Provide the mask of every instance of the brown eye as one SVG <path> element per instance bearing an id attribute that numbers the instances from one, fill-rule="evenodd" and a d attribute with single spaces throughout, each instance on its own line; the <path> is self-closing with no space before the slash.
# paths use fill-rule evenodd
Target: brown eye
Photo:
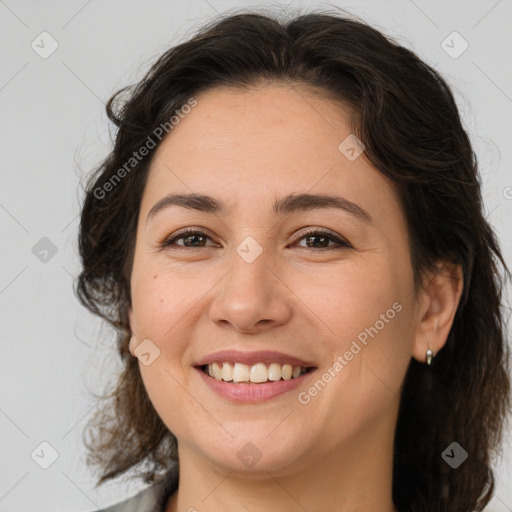
<path id="1" fill-rule="evenodd" d="M 211 238 L 205 233 L 201 231 L 197 230 L 190 229 L 190 230 L 183 231 L 179 234 L 165 240 L 161 245 L 167 248 L 171 246 L 182 248 L 192 248 L 196 247 L 200 248 L 205 247 L 204 243 L 207 239 L 211 240 Z M 175 242 L 179 240 L 184 240 L 184 244 L 176 244 Z"/>
<path id="2" fill-rule="evenodd" d="M 348 242 L 338 237 L 327 231 L 315 230 L 303 234 L 298 241 L 306 240 L 306 248 L 311 249 L 319 248 L 320 249 L 334 249 L 342 247 L 348 248 L 352 247 Z M 329 247 L 328 245 L 331 240 L 341 247 Z"/>
<path id="3" fill-rule="evenodd" d="M 327 250 L 339 248 L 351 248 L 352 246 L 345 240 L 326 231 L 319 230 L 315 230 L 303 234 L 297 241 L 306 240 L 306 249 L 314 249 Z M 189 229 L 164 240 L 161 245 L 164 249 L 173 246 L 176 248 L 200 248 L 209 247 L 205 245 L 207 240 L 212 240 L 210 236 L 202 231 L 193 229 Z M 329 246 L 329 242 L 334 242 L 339 247 L 333 247 Z M 183 244 L 175 244 L 180 240 L 184 240 Z"/>

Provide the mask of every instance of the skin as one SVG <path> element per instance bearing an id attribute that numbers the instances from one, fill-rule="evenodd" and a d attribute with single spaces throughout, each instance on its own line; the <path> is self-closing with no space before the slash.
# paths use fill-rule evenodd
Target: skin
<path id="1" fill-rule="evenodd" d="M 159 416 L 179 440 L 180 486 L 167 503 L 167 511 L 244 511 L 395 511 L 392 499 L 392 451 L 401 387 L 411 356 L 423 362 L 428 345 L 437 354 L 447 339 L 462 289 L 461 268 L 447 265 L 439 276 L 426 276 L 424 288 L 414 289 L 405 217 L 392 183 L 369 163 L 364 154 L 350 162 L 337 147 L 350 133 L 350 109 L 298 84 L 274 84 L 243 91 L 224 88 L 209 90 L 196 97 L 198 103 L 161 143 L 153 160 L 141 205 L 131 281 L 132 293 L 131 326 L 134 336 L 131 351 L 146 338 L 158 347 L 161 355 L 148 366 L 138 363 L 147 392 Z M 344 367 L 307 405 L 296 398 L 316 381 L 261 404 L 235 404 L 213 393 L 192 366 L 201 358 L 221 349 L 282 351 L 315 362 L 320 377 L 361 333 L 397 302 L 403 307 Z M 342 196 L 364 208 L 372 218 L 371 224 L 338 209 L 318 209 L 277 216 L 271 211 L 274 200 L 288 194 L 304 192 Z M 157 201 L 170 193 L 206 193 L 226 202 L 230 212 L 225 216 L 172 206 L 147 220 L 148 212 Z M 352 247 L 339 247 L 333 240 L 316 239 L 319 249 L 302 236 L 302 228 L 321 228 L 349 241 Z M 159 243 L 185 227 L 202 228 L 210 238 L 196 238 L 188 248 L 183 237 L 165 249 Z M 235 249 L 249 235 L 262 247 L 262 254 L 251 264 L 239 256 Z M 263 454 L 253 467 L 247 468 L 236 454 L 249 441 Z"/>

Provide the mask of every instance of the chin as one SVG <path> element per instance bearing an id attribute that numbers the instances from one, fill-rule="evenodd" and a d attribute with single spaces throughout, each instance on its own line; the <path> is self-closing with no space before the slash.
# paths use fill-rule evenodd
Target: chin
<path id="1" fill-rule="evenodd" d="M 217 439 L 198 448 L 212 464 L 227 471 L 250 475 L 255 474 L 273 472 L 286 472 L 287 467 L 296 469 L 297 459 L 301 459 L 301 454 L 296 450 L 300 447 L 304 450 L 304 444 L 290 441 L 282 443 L 282 439 L 275 439 L 267 434 L 260 431 L 253 434 L 246 431 L 243 435 L 236 435 L 222 443 Z M 303 439 L 303 436 L 297 436 L 296 439 Z"/>

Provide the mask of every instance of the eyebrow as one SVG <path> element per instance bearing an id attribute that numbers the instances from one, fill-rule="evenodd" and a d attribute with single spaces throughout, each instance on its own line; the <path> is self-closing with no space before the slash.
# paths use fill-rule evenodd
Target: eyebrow
<path id="1" fill-rule="evenodd" d="M 349 213 L 361 220 L 370 223 L 373 221 L 369 213 L 357 204 L 342 197 L 336 196 L 301 193 L 303 194 L 291 194 L 275 201 L 273 208 L 274 215 L 284 215 L 295 212 L 302 211 L 308 211 L 316 209 L 339 209 Z M 146 222 L 147 222 L 158 213 L 172 206 L 176 206 L 208 213 L 216 214 L 226 217 L 230 212 L 222 201 L 208 195 L 192 193 L 194 194 L 169 194 L 158 201 L 149 211 Z"/>

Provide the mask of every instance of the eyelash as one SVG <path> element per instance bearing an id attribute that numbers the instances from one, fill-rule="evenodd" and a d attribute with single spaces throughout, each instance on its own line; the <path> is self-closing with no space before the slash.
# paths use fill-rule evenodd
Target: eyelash
<path id="1" fill-rule="evenodd" d="M 323 247 L 316 249 L 322 251 L 346 248 L 352 248 L 351 244 L 342 238 L 338 237 L 327 231 L 321 230 L 311 230 L 302 234 L 302 236 L 295 241 L 300 242 L 305 238 L 319 236 L 328 238 L 338 244 L 341 247 Z M 205 232 L 192 228 L 187 228 L 171 238 L 164 239 L 160 244 L 161 248 L 165 249 L 173 245 L 176 241 L 190 236 L 197 235 L 203 236 L 212 240 L 212 238 Z M 193 249 L 193 247 L 180 246 L 176 246 L 176 248 L 183 249 Z M 302 247 L 303 249 L 310 250 L 316 250 L 312 247 Z M 205 247 L 197 247 L 197 249 L 207 248 Z"/>

